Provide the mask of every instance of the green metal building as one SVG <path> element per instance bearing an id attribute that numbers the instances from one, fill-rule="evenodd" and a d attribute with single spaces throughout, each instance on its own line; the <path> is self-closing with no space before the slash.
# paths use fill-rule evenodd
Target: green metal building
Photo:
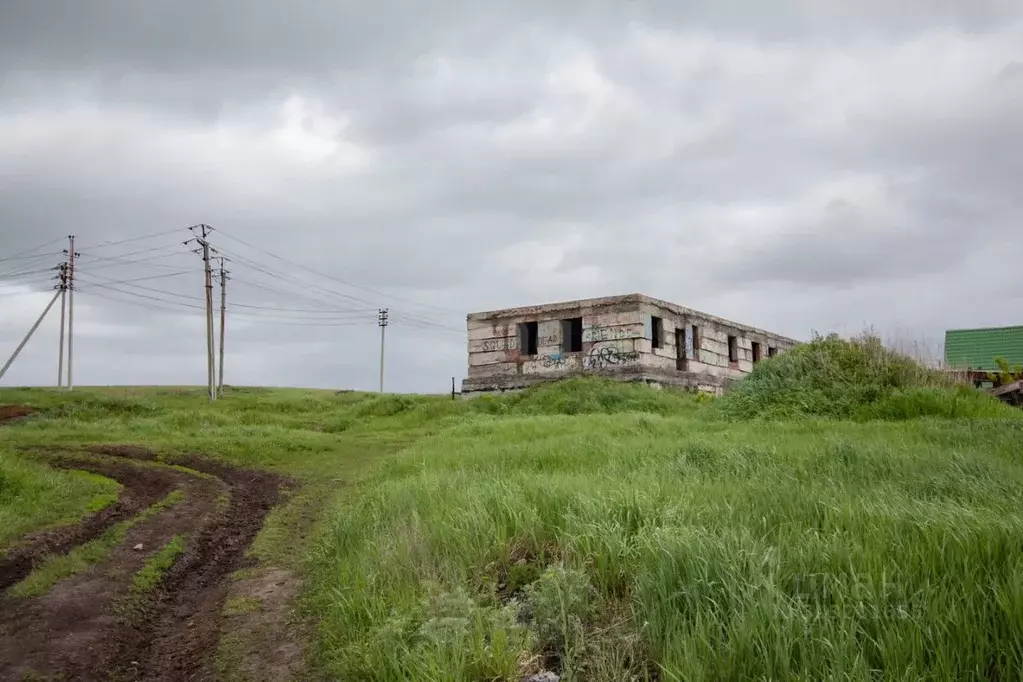
<path id="1" fill-rule="evenodd" d="M 995 359 L 1002 356 L 1011 366 L 1023 366 L 1023 326 L 950 330 L 946 331 L 945 344 L 945 363 L 947 368 L 954 369 L 998 370 Z"/>

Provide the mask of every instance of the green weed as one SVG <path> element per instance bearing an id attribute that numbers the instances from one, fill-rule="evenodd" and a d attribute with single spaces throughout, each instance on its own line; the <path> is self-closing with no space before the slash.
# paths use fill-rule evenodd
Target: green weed
<path id="1" fill-rule="evenodd" d="M 8 589 L 6 593 L 9 597 L 19 598 L 39 596 L 46 593 L 60 581 L 83 572 L 92 566 L 106 560 L 114 549 L 125 540 L 130 529 L 136 525 L 153 517 L 181 501 L 185 495 L 181 490 L 175 490 L 131 519 L 120 522 L 107 530 L 100 537 L 72 549 L 68 554 L 51 556 L 22 580 Z"/>
<path id="2" fill-rule="evenodd" d="M 147 562 L 134 576 L 132 581 L 131 592 L 133 596 L 140 597 L 150 593 L 159 585 L 163 578 L 164 573 L 172 566 L 177 558 L 185 549 L 185 541 L 182 536 L 176 535 Z"/>

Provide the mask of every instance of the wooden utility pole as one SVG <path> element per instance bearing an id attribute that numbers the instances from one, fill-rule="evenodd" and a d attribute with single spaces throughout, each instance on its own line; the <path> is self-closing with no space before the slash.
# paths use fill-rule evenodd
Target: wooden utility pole
<path id="1" fill-rule="evenodd" d="M 219 376 L 218 389 L 220 394 L 223 394 L 224 388 L 224 355 L 225 333 L 226 311 L 226 284 L 229 272 L 224 269 L 225 259 L 221 256 L 220 261 L 219 279 L 221 288 L 220 323 L 219 350 Z"/>
<path id="2" fill-rule="evenodd" d="M 186 240 L 185 245 L 194 240 L 200 245 L 204 264 L 206 328 L 207 356 L 208 394 L 211 402 L 215 401 L 217 396 L 214 349 L 213 305 L 212 290 L 212 272 L 210 259 L 211 248 L 207 238 L 214 229 L 204 223 L 187 228 L 196 236 L 192 239 Z"/>
<path id="3" fill-rule="evenodd" d="M 76 253 L 74 247 L 75 235 L 69 235 L 68 265 L 68 309 L 67 332 L 68 346 L 67 381 L 67 389 L 70 391 L 73 387 L 73 341 L 74 285 L 74 270 Z"/>
<path id="4" fill-rule="evenodd" d="M 61 291 L 58 290 L 35 323 L 15 350 L 4 366 L 0 370 L 0 380 L 2 378 L 37 329 L 56 301 L 61 296 Z"/>
<path id="5" fill-rule="evenodd" d="M 380 358 L 379 381 L 379 392 L 383 393 L 384 387 L 385 335 L 385 330 L 388 323 L 388 309 L 385 308 L 378 311 L 378 322 L 381 331 L 380 346 Z"/>
<path id="6" fill-rule="evenodd" d="M 59 290 L 61 301 L 60 328 L 59 339 L 58 380 L 57 388 L 62 388 L 64 384 L 63 368 L 65 343 L 66 313 L 67 286 L 68 276 L 68 265 L 66 261 L 59 266 Z"/>

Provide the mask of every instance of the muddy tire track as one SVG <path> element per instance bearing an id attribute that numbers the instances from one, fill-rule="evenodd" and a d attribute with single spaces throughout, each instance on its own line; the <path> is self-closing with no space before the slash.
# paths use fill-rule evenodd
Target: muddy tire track
<path id="1" fill-rule="evenodd" d="M 218 481 L 199 478 L 175 471 L 165 471 L 176 482 L 173 487 L 184 492 L 184 499 L 161 513 L 139 523 L 129 530 L 125 540 L 111 552 L 107 559 L 78 575 L 60 582 L 42 597 L 4 601 L 0 615 L 0 679 L 16 679 L 27 672 L 70 680 L 106 680 L 104 674 L 115 657 L 107 644 L 130 622 L 125 618 L 132 600 L 131 587 L 133 575 L 175 535 L 190 532 L 197 520 L 213 512 L 221 487 Z M 128 467 L 128 463 L 114 463 Z"/>
<path id="2" fill-rule="evenodd" d="M 129 660 L 144 661 L 136 679 L 151 681 L 204 680 L 209 678 L 220 627 L 220 612 L 228 591 L 228 580 L 232 572 L 248 565 L 244 554 L 262 527 L 266 516 L 278 500 L 285 479 L 271 473 L 238 469 L 199 456 L 189 456 L 175 462 L 192 469 L 216 476 L 227 485 L 230 495 L 230 504 L 190 542 L 186 552 L 165 577 L 162 591 L 154 597 L 151 613 L 156 615 L 134 632 L 137 636 L 123 643 L 121 662 Z"/>
<path id="3" fill-rule="evenodd" d="M 42 632 L 54 627 L 60 636 L 44 635 L 20 668 L 76 680 L 215 680 L 212 665 L 221 625 L 221 611 L 228 591 L 230 574 L 247 564 L 245 554 L 283 488 L 293 483 L 272 473 L 239 469 L 194 454 L 172 462 L 209 476 L 198 477 L 178 470 L 160 469 L 131 463 L 156 459 L 152 453 L 139 448 L 120 446 L 91 449 L 95 453 L 116 459 L 106 463 L 134 469 L 168 472 L 181 477 L 176 484 L 186 490 L 185 502 L 139 525 L 105 563 L 58 584 L 50 593 L 9 613 L 5 605 L 0 617 L 0 679 L 14 669 L 6 659 L 27 646 L 11 634 L 27 627 Z M 125 611 L 122 603 L 134 572 L 145 563 L 145 557 L 130 548 L 138 541 L 155 551 L 174 534 L 186 537 L 186 550 L 171 567 L 157 590 L 147 595 L 134 595 L 131 610 Z M 94 462 L 82 461 L 82 468 L 93 470 Z"/>
<path id="4" fill-rule="evenodd" d="M 0 590 L 4 590 L 24 578 L 49 555 L 65 554 L 75 547 L 96 538 L 117 522 L 130 518 L 167 495 L 183 477 L 164 469 L 137 467 L 120 461 L 102 461 L 55 454 L 46 458 L 47 463 L 58 468 L 86 470 L 118 481 L 124 488 L 116 502 L 77 523 L 30 535 L 11 548 L 0 560 Z"/>
<path id="5" fill-rule="evenodd" d="M 0 405 L 0 425 L 29 415 L 35 412 L 34 408 L 18 405 Z"/>

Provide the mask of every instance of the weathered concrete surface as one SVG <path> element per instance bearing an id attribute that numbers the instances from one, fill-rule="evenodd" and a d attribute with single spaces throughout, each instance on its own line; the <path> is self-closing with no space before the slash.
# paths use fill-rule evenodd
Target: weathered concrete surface
<path id="1" fill-rule="evenodd" d="M 640 294 L 626 295 L 540 305 L 470 314 L 467 318 L 468 346 L 468 378 L 463 382 L 462 393 L 516 390 L 544 381 L 583 374 L 591 374 L 718 393 L 753 369 L 753 342 L 760 344 L 762 358 L 767 358 L 771 347 L 782 353 L 797 345 L 799 341 Z M 573 318 L 582 318 L 582 348 L 571 349 L 563 321 Z M 523 325 L 537 322 L 534 343 L 536 353 L 528 354 L 529 333 Z M 729 336 L 736 337 L 737 362 L 729 362 Z M 662 319 L 658 347 L 654 346 L 654 317 Z M 698 327 L 699 347 L 694 347 L 692 327 Z"/>

